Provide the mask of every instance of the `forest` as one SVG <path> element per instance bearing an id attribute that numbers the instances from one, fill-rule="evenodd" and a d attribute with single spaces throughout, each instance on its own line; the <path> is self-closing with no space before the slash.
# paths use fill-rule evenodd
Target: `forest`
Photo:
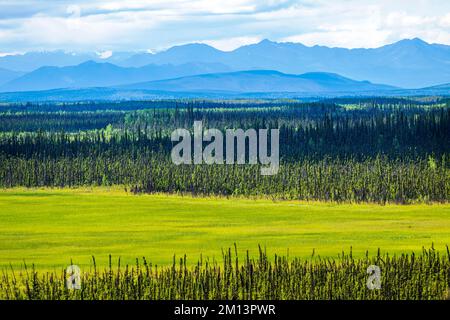
<path id="1" fill-rule="evenodd" d="M 21 186 L 34 187 L 121 186 L 126 190 L 135 193 L 175 193 L 180 194 L 259 197 L 278 199 L 313 200 L 345 202 L 407 203 L 418 202 L 448 202 L 450 195 L 450 116 L 449 99 L 439 98 L 410 99 L 396 98 L 342 98 L 304 102 L 289 100 L 169 100 L 139 101 L 20 104 L 5 104 L 0 106 L 0 186 L 6 188 Z M 171 132 L 177 128 L 191 129 L 195 120 L 203 121 L 204 127 L 223 130 L 231 128 L 280 129 L 280 170 L 276 176 L 260 176 L 259 165 L 176 165 L 171 162 L 170 153 L 174 144 L 170 139 Z"/>

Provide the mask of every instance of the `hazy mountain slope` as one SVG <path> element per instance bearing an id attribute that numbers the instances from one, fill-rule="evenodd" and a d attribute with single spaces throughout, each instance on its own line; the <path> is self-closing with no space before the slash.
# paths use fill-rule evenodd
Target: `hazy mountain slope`
<path id="1" fill-rule="evenodd" d="M 383 90 L 356 91 L 344 92 L 270 92 L 248 93 L 238 93 L 219 91 L 193 91 L 189 92 L 177 91 L 171 91 L 118 88 L 111 87 L 107 88 L 62 89 L 40 91 L 14 92 L 0 93 L 0 102 L 23 102 L 62 101 L 91 101 L 95 100 L 102 101 L 132 100 L 155 99 L 174 99 L 190 98 L 213 99 L 252 98 L 267 98 L 271 99 L 294 98 L 300 98 L 304 101 L 316 101 L 325 98 L 348 97 L 354 96 L 363 97 L 372 97 L 376 96 L 391 97 L 401 97 L 431 95 L 442 96 L 450 96 L 450 83 L 437 86 L 418 89 L 401 89 L 385 90 L 383 86 Z M 316 74 L 310 74 L 305 77 L 316 77 Z M 330 81 L 334 81 L 332 76 Z"/>
<path id="2" fill-rule="evenodd" d="M 323 73 L 310 73 L 299 75 L 284 74 L 280 72 L 268 70 L 258 70 L 256 71 L 246 71 L 227 73 L 209 74 L 185 77 L 173 79 L 147 82 L 124 86 L 121 88 L 131 89 L 192 92 L 199 91 L 207 91 L 242 92 L 309 92 L 332 92 L 355 91 L 384 90 L 394 89 L 395 88 L 383 85 L 378 85 L 365 81 L 355 81 L 335 74 Z"/>
<path id="3" fill-rule="evenodd" d="M 223 63 L 224 57 L 228 54 L 205 44 L 200 44 L 194 43 L 185 45 L 172 47 L 165 51 L 156 54 L 146 53 L 141 53 L 132 56 L 117 64 L 122 66 L 135 67 L 143 66 L 149 64 L 174 64 L 176 65 L 194 62 L 213 63 Z"/>
<path id="4" fill-rule="evenodd" d="M 22 73 L 5 69 L 1 68 L 0 69 L 0 86 L 8 82 L 21 76 L 22 74 Z"/>
<path id="5" fill-rule="evenodd" d="M 0 86 L 0 91 L 6 92 L 11 91 L 24 91 L 47 90 L 59 88 L 72 88 L 103 87 L 145 81 L 183 76 L 213 72 L 219 72 L 228 71 L 227 67 L 220 64 L 212 64 L 192 63 L 175 66 L 171 65 L 149 65 L 139 68 L 124 68 L 108 63 L 98 63 L 89 61 L 78 65 L 67 67 L 43 67 L 31 72 Z"/>
<path id="6" fill-rule="evenodd" d="M 370 81 L 403 87 L 414 88 L 434 85 L 450 81 L 450 46 L 436 45 L 431 45 L 418 39 L 400 41 L 394 44 L 374 49 L 354 49 L 332 48 L 317 46 L 309 47 L 299 44 L 264 41 L 258 44 L 240 48 L 230 53 L 226 60 L 222 62 L 238 69 L 245 67 L 253 69 L 258 68 L 271 69 L 289 73 L 296 73 L 315 72 L 319 71 L 337 73 L 353 79 Z"/>
<path id="7" fill-rule="evenodd" d="M 142 54 L 138 56 L 132 56 L 123 63 L 130 65 L 138 65 L 142 63 L 171 63 L 175 64 L 193 62 L 217 62 L 227 65 L 235 71 L 256 69 L 263 70 L 275 70 L 286 73 L 325 72 L 337 73 L 358 80 L 367 80 L 403 87 L 416 88 L 434 85 L 450 81 L 450 46 L 434 44 L 429 44 L 417 38 L 409 40 L 403 40 L 396 43 L 373 49 L 357 49 L 331 48 L 323 46 L 308 47 L 298 43 L 280 43 L 264 40 L 257 44 L 244 46 L 230 52 L 223 52 L 203 44 L 193 44 L 175 47 L 156 54 Z"/>
<path id="8" fill-rule="evenodd" d="M 123 67 L 133 67 L 140 68 L 150 64 L 157 65 L 182 65 L 191 64 L 216 66 L 206 70 L 188 73 L 184 72 L 161 71 L 163 78 L 172 77 L 180 77 L 190 74 L 196 74 L 212 72 L 252 70 L 274 70 L 289 74 L 300 74 L 310 72 L 319 72 L 336 73 L 355 80 L 368 80 L 374 83 L 381 83 L 408 88 L 421 88 L 450 82 L 450 46 L 439 44 L 428 44 L 418 38 L 402 40 L 395 43 L 372 49 L 358 49 L 332 48 L 324 46 L 315 46 L 309 47 L 299 43 L 280 43 L 264 40 L 259 43 L 245 46 L 229 52 L 220 51 L 205 44 L 190 44 L 173 47 L 167 50 L 153 54 L 149 53 L 117 52 L 102 60 L 98 53 L 69 53 L 61 51 L 45 52 L 32 52 L 22 55 L 0 57 L 0 67 L 10 70 L 31 71 L 44 66 L 73 66 L 89 60 L 97 62 L 108 62 Z M 71 84 L 64 81 L 58 85 L 55 81 L 54 87 L 62 87 Z"/>
<path id="9" fill-rule="evenodd" d="M 29 72 L 44 66 L 60 66 L 58 67 L 76 65 L 96 58 L 96 54 L 92 53 L 69 53 L 62 51 L 43 51 L 41 52 L 31 52 L 23 54 L 11 55 L 0 57 L 0 68 L 5 68 L 11 70 L 26 72 Z"/>

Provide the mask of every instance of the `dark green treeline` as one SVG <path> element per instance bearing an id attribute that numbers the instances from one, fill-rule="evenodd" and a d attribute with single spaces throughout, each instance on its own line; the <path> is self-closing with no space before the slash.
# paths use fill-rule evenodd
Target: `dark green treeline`
<path id="1" fill-rule="evenodd" d="M 89 112 L 89 104 L 63 105 L 43 105 L 41 111 L 35 111 L 39 106 L 12 106 L 0 115 L 0 187 L 28 186 L 68 187 L 98 185 L 123 185 L 133 192 L 163 192 L 220 195 L 264 196 L 282 199 L 389 202 L 434 201 L 448 201 L 450 193 L 449 143 L 450 139 L 450 109 L 446 101 L 423 103 L 400 99 L 378 99 L 365 101 L 356 100 L 338 104 L 329 101 L 312 103 L 241 101 L 216 102 L 200 101 L 168 101 L 139 103 L 113 105 L 108 111 L 106 105 L 92 104 Z M 261 176 L 258 165 L 187 165 L 175 166 L 170 159 L 171 148 L 170 133 L 176 128 L 187 128 L 191 130 L 194 120 L 202 120 L 204 127 L 224 130 L 230 128 L 280 128 L 280 172 L 274 176 Z"/>

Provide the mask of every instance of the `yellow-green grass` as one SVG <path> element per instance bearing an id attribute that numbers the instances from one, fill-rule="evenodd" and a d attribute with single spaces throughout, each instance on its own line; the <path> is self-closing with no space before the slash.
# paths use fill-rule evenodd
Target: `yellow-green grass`
<path id="1" fill-rule="evenodd" d="M 211 198 L 198 198 L 169 195 L 132 195 L 120 190 L 92 189 L 5 189 L 0 191 L 0 268 L 6 268 L 11 264 L 18 268 L 24 261 L 28 264 L 34 263 L 39 270 L 50 270 L 63 268 L 72 262 L 81 266 L 90 266 L 92 254 L 96 257 L 98 265 L 106 267 L 109 253 L 116 262 L 120 256 L 122 263 L 134 263 L 136 257 L 144 256 L 154 264 L 167 265 L 171 263 L 173 255 L 181 256 L 187 254 L 189 263 L 195 264 L 200 255 L 221 261 L 221 249 L 232 247 L 236 242 L 242 256 L 248 248 L 253 256 L 257 254 L 259 244 L 266 247 L 270 256 L 275 253 L 306 258 L 315 250 L 315 255 L 335 257 L 344 250 L 347 254 L 352 246 L 354 256 L 363 256 L 366 250 L 374 256 L 378 248 L 391 254 L 418 252 L 424 247 L 429 248 L 433 242 L 436 249 L 444 252 L 446 244 L 450 244 L 450 204 L 395 205 L 312 203 L 293 201 L 274 202 L 270 200 L 262 200 Z"/>

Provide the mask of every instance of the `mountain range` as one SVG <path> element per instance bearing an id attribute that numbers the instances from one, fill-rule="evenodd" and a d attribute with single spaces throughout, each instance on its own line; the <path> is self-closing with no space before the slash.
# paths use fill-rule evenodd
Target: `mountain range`
<path id="1" fill-rule="evenodd" d="M 0 68 L 0 85 L 6 83 L 22 76 L 24 74 L 21 72 L 13 71 L 6 69 Z"/>
<path id="2" fill-rule="evenodd" d="M 74 88 L 105 87 L 138 82 L 172 78 L 214 72 L 222 72 L 229 71 L 229 68 L 223 65 L 211 63 L 188 63 L 177 65 L 166 64 L 162 65 L 148 65 L 140 68 L 130 67 L 122 67 L 109 63 L 99 63 L 91 60 L 75 66 L 61 67 L 43 67 L 1 85 L 0 86 L 0 91 L 6 92 L 47 90 L 59 88 Z"/>
<path id="3" fill-rule="evenodd" d="M 322 92 L 259 92 L 255 93 L 249 92 L 241 93 L 218 91 L 165 91 L 138 89 L 131 89 L 116 87 L 107 87 L 68 89 L 58 89 L 39 91 L 15 92 L 0 93 L 0 101 L 7 102 L 19 102 L 23 103 L 27 102 L 96 101 L 112 101 L 164 99 L 182 99 L 187 98 L 210 99 L 283 99 L 287 98 L 292 99 L 300 99 L 303 101 L 318 101 L 324 98 L 349 97 L 359 97 L 363 98 L 376 96 L 391 97 L 438 96 L 449 95 L 450 89 L 450 84 L 443 85 L 418 89 L 398 89 L 378 91 Z"/>
<path id="4" fill-rule="evenodd" d="M 317 46 L 310 47 L 299 43 L 281 43 L 264 40 L 256 44 L 249 45 L 227 52 L 219 50 L 207 45 L 198 43 L 176 46 L 157 53 L 137 52 L 119 52 L 106 55 L 95 53 L 74 53 L 59 51 L 30 53 L 0 57 L 0 92 L 18 92 L 61 89 L 75 89 L 97 87 L 113 87 L 122 90 L 150 90 L 174 92 L 207 91 L 240 92 L 306 92 L 312 93 L 353 91 L 358 92 L 396 90 L 394 87 L 406 89 L 439 86 L 450 82 L 450 46 L 439 44 L 430 44 L 416 38 L 402 40 L 392 44 L 372 49 L 352 49 Z"/>
<path id="5" fill-rule="evenodd" d="M 357 80 L 366 80 L 406 88 L 416 88 L 435 85 L 450 82 L 450 46 L 438 44 L 429 44 L 419 38 L 402 40 L 392 44 L 373 49 L 358 49 L 332 48 L 324 46 L 314 46 L 310 47 L 297 43 L 280 43 L 264 40 L 257 44 L 244 46 L 230 52 L 225 52 L 215 49 L 204 44 L 192 44 L 181 46 L 176 46 L 157 54 L 144 53 L 132 56 L 119 63 L 124 66 L 136 66 L 154 63 L 159 64 L 170 63 L 179 64 L 195 61 L 199 62 L 220 63 L 228 66 L 235 71 L 242 70 L 268 69 L 293 74 L 312 72 L 323 72 L 336 73 Z"/>
<path id="6" fill-rule="evenodd" d="M 119 89 L 160 91 L 171 92 L 207 92 L 240 93 L 291 92 L 304 93 L 358 92 L 380 91 L 397 89 L 395 87 L 377 84 L 373 84 L 367 81 L 356 81 L 336 74 L 326 73 L 307 73 L 299 75 L 287 74 L 271 70 L 253 70 L 251 71 L 243 71 L 224 73 L 220 73 L 197 75 L 165 80 L 151 81 L 122 86 Z"/>

